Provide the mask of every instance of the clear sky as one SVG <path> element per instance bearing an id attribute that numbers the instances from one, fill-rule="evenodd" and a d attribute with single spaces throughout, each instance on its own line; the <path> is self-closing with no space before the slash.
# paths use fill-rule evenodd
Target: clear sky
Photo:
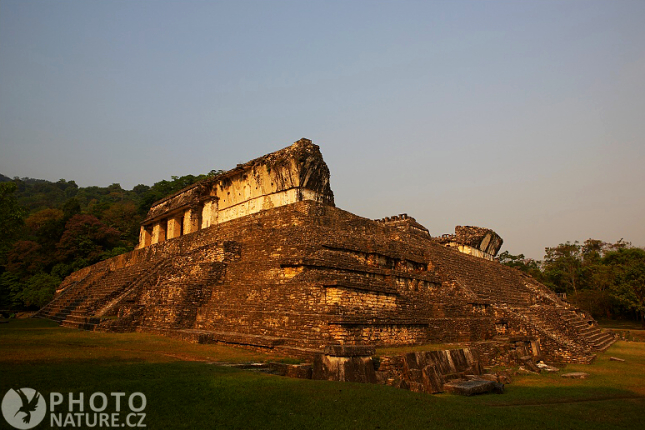
<path id="1" fill-rule="evenodd" d="M 306 137 L 320 145 L 329 169 L 338 207 L 372 219 L 407 212 L 436 235 L 453 232 L 456 224 L 494 228 L 505 240 L 504 249 L 541 260 L 545 247 L 590 237 L 613 242 L 621 238 L 645 246 L 645 0 L 563 1 L 276 1 L 125 1 L 0 0 L 0 173 L 9 176 L 75 180 L 80 186 L 120 184 L 127 190 L 140 183 L 149 185 L 173 175 L 199 174 L 232 167 Z"/>

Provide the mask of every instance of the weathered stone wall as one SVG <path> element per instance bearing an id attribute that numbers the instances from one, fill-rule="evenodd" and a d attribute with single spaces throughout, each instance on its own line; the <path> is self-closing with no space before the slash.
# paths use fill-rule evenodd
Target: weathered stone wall
<path id="1" fill-rule="evenodd" d="M 444 383 L 454 379 L 462 378 L 466 375 L 479 375 L 483 373 L 477 351 L 470 348 L 462 348 L 449 350 L 411 352 L 403 355 L 379 357 L 376 375 L 377 380 L 382 383 L 400 388 L 408 389 L 414 392 L 439 393 L 444 391 Z"/>
<path id="2" fill-rule="evenodd" d="M 429 236 L 429 232 L 427 228 L 417 222 L 415 218 L 411 217 L 406 214 L 400 214 L 396 216 L 387 217 L 375 220 L 380 223 L 397 228 L 404 231 L 416 233 Z"/>
<path id="3" fill-rule="evenodd" d="M 438 242 L 457 249 L 462 253 L 493 261 L 503 243 L 503 239 L 496 233 L 489 229 L 471 226 L 455 226 L 455 235 L 446 234 L 434 239 Z"/>
<path id="4" fill-rule="evenodd" d="M 139 249 L 148 246 L 240 217 L 305 200 L 310 200 L 330 205 L 335 204 L 329 182 L 329 171 L 322 158 L 319 148 L 307 139 L 301 139 L 291 146 L 238 166 L 234 169 L 212 177 L 207 178 L 153 204 L 141 227 Z"/>

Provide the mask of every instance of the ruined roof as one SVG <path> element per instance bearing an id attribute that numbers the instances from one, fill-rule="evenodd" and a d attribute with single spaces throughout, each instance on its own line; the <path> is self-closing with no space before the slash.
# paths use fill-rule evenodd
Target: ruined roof
<path id="1" fill-rule="evenodd" d="M 222 184 L 236 177 L 241 176 L 261 166 L 265 166 L 269 170 L 287 166 L 292 162 L 295 166 L 298 176 L 296 180 L 298 187 L 313 190 L 324 196 L 327 204 L 334 205 L 334 199 L 329 180 L 330 174 L 329 170 L 323 159 L 319 146 L 314 144 L 308 139 L 302 138 L 290 146 L 238 165 L 232 169 L 206 178 L 153 203 L 143 223 L 146 224 L 158 218 L 177 210 L 195 205 L 202 199 L 209 196 L 211 188 L 218 184 Z"/>
<path id="2" fill-rule="evenodd" d="M 429 235 L 429 232 L 427 228 L 416 221 L 416 219 L 412 217 L 407 214 L 403 213 L 395 216 L 387 217 L 374 220 L 377 222 L 397 228 L 401 230 L 410 231 L 415 231 L 420 233 Z"/>
<path id="3" fill-rule="evenodd" d="M 503 244 L 503 240 L 496 232 L 491 229 L 473 226 L 455 226 L 455 234 L 446 234 L 433 238 L 436 242 L 447 245 L 453 243 L 469 246 L 478 249 L 491 255 L 495 256 Z"/>

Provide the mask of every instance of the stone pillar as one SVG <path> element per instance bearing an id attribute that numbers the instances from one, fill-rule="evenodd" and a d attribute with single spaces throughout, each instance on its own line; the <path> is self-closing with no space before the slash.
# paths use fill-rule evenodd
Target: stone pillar
<path id="1" fill-rule="evenodd" d="M 218 203 L 216 199 L 206 201 L 203 207 L 201 219 L 201 229 L 207 228 L 213 225 L 217 224 L 218 214 Z"/>
<path id="2" fill-rule="evenodd" d="M 212 201 L 206 201 L 202 209 L 201 220 L 201 229 L 207 228 L 210 226 L 211 216 Z"/>
<path id="3" fill-rule="evenodd" d="M 182 227 L 183 221 L 181 217 L 175 217 L 168 219 L 167 228 L 167 239 L 172 239 L 181 236 L 182 232 Z"/>
<path id="4" fill-rule="evenodd" d="M 166 220 L 161 220 L 163 221 L 156 222 L 153 226 L 152 238 L 151 243 L 152 244 L 160 243 L 166 240 L 166 236 L 167 222 Z"/>
<path id="5" fill-rule="evenodd" d="M 199 230 L 201 226 L 200 223 L 200 217 L 202 209 L 201 207 L 199 208 L 191 208 L 187 209 L 184 213 L 183 222 L 183 234 L 187 234 L 192 233 Z"/>
<path id="6" fill-rule="evenodd" d="M 150 245 L 152 240 L 152 229 L 148 226 L 144 226 L 142 225 L 140 229 L 140 233 L 139 242 L 138 248 L 142 248 L 146 247 Z"/>

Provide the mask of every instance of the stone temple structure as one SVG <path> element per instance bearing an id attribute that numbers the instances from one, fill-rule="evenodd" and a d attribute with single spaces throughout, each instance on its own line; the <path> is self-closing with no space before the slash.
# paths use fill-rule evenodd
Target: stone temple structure
<path id="1" fill-rule="evenodd" d="M 584 312 L 575 309 L 526 274 L 494 261 L 503 239 L 490 229 L 457 226 L 455 234 L 432 238 L 426 228 L 405 214 L 372 221 L 335 207 L 329 172 L 318 146 L 304 138 L 292 145 L 195 184 L 155 203 L 142 224 L 138 249 L 75 272 L 63 281 L 53 301 L 41 310 L 38 316 L 56 320 L 66 326 L 105 331 L 148 331 L 196 342 L 216 342 L 277 351 L 295 356 L 312 356 L 331 345 L 376 346 L 461 342 L 488 364 L 530 356 L 556 361 L 587 362 L 614 341 L 610 334 L 601 332 Z"/>

